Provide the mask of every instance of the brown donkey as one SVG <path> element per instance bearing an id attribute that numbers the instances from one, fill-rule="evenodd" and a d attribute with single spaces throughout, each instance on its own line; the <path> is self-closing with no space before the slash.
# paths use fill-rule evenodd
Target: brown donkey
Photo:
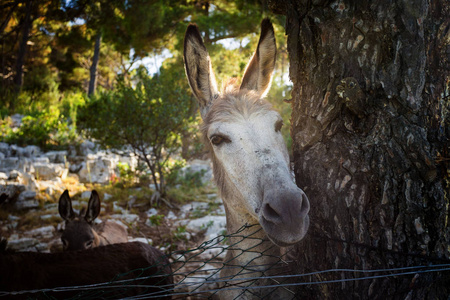
<path id="1" fill-rule="evenodd" d="M 61 237 L 64 250 L 78 250 L 118 243 L 124 243 L 128 241 L 126 228 L 112 221 L 106 221 L 96 225 L 93 222 L 98 216 L 100 212 L 101 206 L 100 198 L 97 192 L 93 190 L 89 201 L 87 211 L 83 208 L 77 216 L 73 210 L 71 199 L 67 190 L 66 189 L 59 199 L 59 211 L 60 215 L 66 222 L 64 231 Z"/>
<path id="2" fill-rule="evenodd" d="M 147 244 L 136 242 L 113 244 L 86 250 L 52 253 L 20 252 L 14 253 L 0 248 L 0 299 L 66 299 L 73 297 L 72 299 L 117 299 L 135 295 L 155 299 L 170 299 L 173 281 L 172 273 L 168 257 L 159 250 Z M 0 242 L 4 249 L 6 245 L 4 240 Z"/>

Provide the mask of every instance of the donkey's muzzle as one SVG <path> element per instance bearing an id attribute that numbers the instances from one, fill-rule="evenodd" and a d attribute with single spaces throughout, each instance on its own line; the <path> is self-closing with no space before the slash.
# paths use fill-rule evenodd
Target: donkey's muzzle
<path id="1" fill-rule="evenodd" d="M 299 242 L 305 235 L 309 226 L 309 218 L 308 214 L 310 207 L 309 201 L 305 193 L 301 189 L 278 190 L 273 190 L 265 191 L 263 202 L 260 212 L 260 223 L 270 239 L 279 246 L 288 246 Z"/>

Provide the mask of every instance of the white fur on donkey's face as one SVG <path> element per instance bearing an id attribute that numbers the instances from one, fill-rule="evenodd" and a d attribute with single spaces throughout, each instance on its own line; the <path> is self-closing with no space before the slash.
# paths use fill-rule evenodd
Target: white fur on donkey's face
<path id="1" fill-rule="evenodd" d="M 235 208 L 245 210 L 258 220 L 263 196 L 261 191 L 268 182 L 277 182 L 283 185 L 288 181 L 292 182 L 289 169 L 289 157 L 281 131 L 282 120 L 280 115 L 275 110 L 263 113 L 256 113 L 246 117 L 242 116 L 234 117 L 231 122 L 219 122 L 211 124 L 206 135 L 210 141 L 216 137 L 224 138 L 226 140 L 218 145 L 213 145 L 213 150 L 217 160 L 221 162 L 229 179 L 233 184 L 236 191 L 242 195 L 242 199 L 247 199 L 245 203 L 233 203 Z"/>
<path id="2" fill-rule="evenodd" d="M 280 246 L 291 245 L 301 240 L 307 232 L 309 225 L 309 201 L 305 194 L 293 181 L 290 170 L 287 149 L 280 131 L 282 123 L 280 115 L 271 109 L 269 104 L 261 99 L 267 92 L 270 87 L 276 56 L 276 44 L 273 27 L 269 19 L 264 19 L 261 24 L 261 33 L 257 48 L 244 73 L 241 85 L 238 90 L 229 85 L 222 94 L 218 90 L 209 55 L 197 26 L 192 24 L 186 29 L 184 56 L 186 74 L 192 91 L 199 103 L 201 115 L 204 121 L 203 130 L 212 147 L 215 176 L 227 208 L 227 220 L 232 220 L 233 224 L 227 223 L 227 226 L 259 223 L 271 241 Z"/>

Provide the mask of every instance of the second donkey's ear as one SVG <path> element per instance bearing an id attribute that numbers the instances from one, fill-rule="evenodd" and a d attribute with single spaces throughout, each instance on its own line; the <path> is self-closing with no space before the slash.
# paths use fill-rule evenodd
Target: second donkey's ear
<path id="1" fill-rule="evenodd" d="M 101 207 L 101 203 L 100 198 L 98 194 L 95 190 L 93 190 L 89 201 L 87 211 L 85 217 L 86 221 L 90 223 L 95 220 L 98 216 L 100 212 Z"/>
<path id="2" fill-rule="evenodd" d="M 194 95 L 197 99 L 200 107 L 200 111 L 202 118 L 204 118 L 212 102 L 217 98 L 219 94 L 215 77 L 212 69 L 210 57 L 204 43 L 196 24 L 190 24 L 186 30 L 184 42 L 184 61 L 186 74 L 192 91 Z"/>
<path id="3" fill-rule="evenodd" d="M 269 19 L 267 18 L 261 22 L 261 33 L 257 48 L 252 58 L 246 68 L 240 88 L 240 89 L 255 90 L 262 98 L 266 95 L 270 87 L 276 58 L 276 44 L 273 26 Z"/>
<path id="4" fill-rule="evenodd" d="M 60 216 L 66 221 L 72 220 L 75 218 L 75 214 L 72 207 L 71 198 L 70 198 L 68 190 L 65 190 L 61 196 L 59 200 L 58 209 Z"/>

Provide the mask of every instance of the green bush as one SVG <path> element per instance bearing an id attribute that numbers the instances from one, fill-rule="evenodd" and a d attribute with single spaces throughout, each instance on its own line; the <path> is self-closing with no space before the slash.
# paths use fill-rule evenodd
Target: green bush
<path id="1" fill-rule="evenodd" d="M 157 191 L 161 197 L 165 197 L 166 176 L 170 171 L 170 156 L 180 149 L 180 136 L 188 124 L 193 118 L 192 100 L 186 83 L 180 83 L 185 81 L 184 72 L 178 72 L 161 70 L 161 74 L 150 78 L 144 69 L 139 69 L 135 86 L 120 79 L 114 91 L 105 91 L 95 95 L 80 112 L 78 119 L 79 125 L 87 135 L 101 144 L 104 148 L 121 149 L 127 146 L 132 148 L 142 162 L 145 162 Z"/>
<path id="2" fill-rule="evenodd" d="M 25 115 L 19 128 L 15 129 L 11 129 L 11 118 L 5 117 L 0 120 L 0 131 L 5 142 L 22 146 L 31 145 L 36 145 L 44 149 L 52 149 L 64 147 L 72 143 L 77 139 L 76 122 L 77 108 L 84 104 L 84 97 L 81 92 L 76 93 L 67 93 L 61 96 L 61 101 L 51 105 L 42 99 L 31 104 L 27 108 L 21 107 L 19 111 Z M 31 101 L 28 93 L 22 93 L 19 97 L 22 101 L 27 102 Z"/>

